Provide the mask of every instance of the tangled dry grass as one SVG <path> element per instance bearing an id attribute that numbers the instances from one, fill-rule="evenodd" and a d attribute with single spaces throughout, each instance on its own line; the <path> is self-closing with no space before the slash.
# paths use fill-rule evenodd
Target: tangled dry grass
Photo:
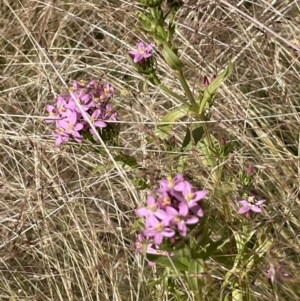
<path id="1" fill-rule="evenodd" d="M 134 13 L 135 2 L 119 0 L 106 1 L 2 0 L 0 4 L 0 115 L 0 300 L 18 301 L 41 300 L 100 300 L 154 300 L 153 291 L 143 285 L 150 272 L 145 273 L 143 263 L 134 253 L 131 232 L 133 209 L 145 199 L 145 192 L 136 189 L 132 181 L 139 175 L 117 164 L 112 157 L 121 146 L 123 153 L 135 156 L 150 181 L 168 173 L 170 164 L 176 159 L 176 154 L 168 154 L 162 145 L 148 139 L 161 116 L 177 103 L 153 87 L 146 91 L 142 90 L 142 77 L 130 68 L 124 55 L 140 39 L 146 38 L 137 29 L 137 20 Z M 214 1 L 190 0 L 179 16 L 177 33 L 181 56 L 186 64 L 186 76 L 193 87 L 202 83 L 203 76 L 218 73 L 231 60 L 235 65 L 235 72 L 220 89 L 215 104 L 210 128 L 218 135 L 234 141 L 241 147 L 229 158 L 225 169 L 229 183 L 237 183 L 236 171 L 245 169 L 250 163 L 256 171 L 255 189 L 269 201 L 268 220 L 278 230 L 274 235 L 274 247 L 267 258 L 271 263 L 285 261 L 294 277 L 286 283 L 280 300 L 300 300 L 297 288 L 300 248 L 298 230 L 300 225 L 299 194 L 299 176 L 300 30 L 300 6 L 298 0 Z M 101 143 L 96 147 L 72 145 L 59 148 L 54 147 L 49 128 L 43 121 L 45 104 L 52 101 L 57 93 L 66 90 L 71 79 L 102 78 L 114 85 L 116 92 L 113 102 L 118 109 L 122 129 L 118 147 L 104 147 Z M 209 177 L 196 154 L 191 154 L 189 172 L 198 185 L 213 191 Z M 166 64 L 160 59 L 159 69 L 166 85 L 176 90 L 179 86 L 177 81 L 170 76 Z M 179 123 L 174 132 L 175 141 L 180 142 L 183 136 L 182 128 Z M 262 286 L 260 296 L 255 296 L 256 300 L 275 299 L 265 294 Z M 163 287 L 156 287 L 161 300 L 167 300 Z M 218 208 L 218 200 L 212 200 Z"/>

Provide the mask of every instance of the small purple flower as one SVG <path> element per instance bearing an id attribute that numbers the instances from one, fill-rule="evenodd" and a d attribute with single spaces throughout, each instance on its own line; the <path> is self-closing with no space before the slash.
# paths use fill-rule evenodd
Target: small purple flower
<path id="1" fill-rule="evenodd" d="M 100 120 L 98 120 L 99 116 L 101 115 L 101 111 L 100 109 L 96 109 L 92 114 L 92 115 L 89 116 L 89 118 L 92 124 L 96 127 L 98 127 L 103 128 L 107 126 L 106 123 Z M 90 132 L 93 136 L 95 133 L 93 129 L 91 127 Z M 89 115 L 88 113 L 87 115 Z"/>
<path id="2" fill-rule="evenodd" d="M 163 220 L 164 219 L 166 218 L 166 214 L 165 211 L 159 208 L 157 203 L 155 199 L 152 195 L 148 195 L 147 200 L 147 206 L 145 207 L 139 208 L 135 210 L 136 215 L 142 217 L 147 217 L 153 215 L 154 215 Z"/>
<path id="3" fill-rule="evenodd" d="M 204 82 L 203 80 L 204 83 L 205 88 L 206 87 L 210 85 L 214 80 L 216 77 L 216 75 L 212 75 L 214 76 L 209 80 L 207 76 L 204 76 Z"/>
<path id="4" fill-rule="evenodd" d="M 81 141 L 82 143 L 82 139 L 80 134 L 79 131 L 83 129 L 83 125 L 82 123 L 78 123 L 78 116 L 77 112 L 69 110 L 68 110 L 66 114 L 67 114 L 67 118 L 58 121 L 57 123 L 60 127 L 64 129 L 66 133 L 73 136 L 74 140 L 80 143 Z"/>
<path id="5" fill-rule="evenodd" d="M 170 194 L 170 196 L 171 196 L 179 201 L 181 201 L 183 200 L 182 193 L 175 190 L 174 187 L 180 183 L 184 182 L 185 181 L 183 175 L 181 174 L 179 174 L 173 178 L 171 177 L 167 177 L 167 179 L 162 179 L 158 181 L 161 187 L 158 189 L 157 190 L 158 193 L 162 193 L 166 192 Z"/>
<path id="6" fill-rule="evenodd" d="M 268 269 L 266 273 L 264 273 L 265 277 L 269 279 L 274 282 L 274 281 L 278 281 L 282 279 L 283 278 L 289 278 L 290 276 L 290 274 L 286 273 L 282 265 L 280 265 L 276 268 L 273 267 L 275 266 L 270 266 Z"/>
<path id="7" fill-rule="evenodd" d="M 65 114 L 67 110 L 67 96 L 65 95 L 58 95 L 56 101 L 57 101 L 57 105 L 56 106 L 58 111 L 61 116 L 65 116 Z"/>
<path id="8" fill-rule="evenodd" d="M 173 205 L 172 204 L 172 203 L 170 195 L 165 191 L 163 191 L 157 199 L 157 203 L 160 208 L 163 209 L 167 206 Z"/>
<path id="9" fill-rule="evenodd" d="M 58 95 L 56 99 L 56 106 L 47 104 L 45 108 L 49 113 L 49 115 L 45 120 L 46 123 L 51 123 L 55 121 L 57 129 L 52 133 L 56 140 L 55 144 L 58 145 L 69 140 L 71 138 L 78 142 L 82 142 L 82 132 L 89 130 L 93 134 L 95 133 L 91 130 L 89 124 L 82 115 L 82 110 L 85 111 L 94 126 L 103 128 L 107 125 L 105 121 L 111 120 L 116 122 L 117 118 L 117 114 L 107 102 L 112 95 L 114 90 L 112 86 L 108 83 L 102 84 L 96 80 L 91 80 L 90 82 L 82 81 L 74 81 L 73 85 L 70 89 L 70 93 Z M 102 97 L 104 101 L 97 103 L 96 100 L 100 100 Z"/>
<path id="10" fill-rule="evenodd" d="M 258 213 L 262 212 L 261 206 L 265 201 L 266 200 L 262 200 L 256 201 L 254 196 L 250 196 L 252 197 L 248 197 L 248 199 L 239 199 L 238 202 L 243 206 L 239 209 L 238 213 L 241 214 L 245 214 L 247 218 L 250 218 L 251 212 L 251 211 L 254 212 Z"/>
<path id="11" fill-rule="evenodd" d="M 253 173 L 253 166 L 251 164 L 247 167 L 246 171 L 246 175 L 248 176 L 251 176 Z"/>
<path id="12" fill-rule="evenodd" d="M 191 207 L 190 208 L 191 212 L 194 212 L 192 213 L 199 217 L 203 217 L 204 215 L 204 213 L 202 209 L 199 204 L 196 204 Z"/>
<path id="13" fill-rule="evenodd" d="M 184 178 L 182 174 L 179 174 L 173 178 L 169 176 L 167 179 L 163 179 L 158 181 L 161 186 L 160 190 L 159 188 L 158 190 L 159 192 L 162 191 L 167 191 L 173 189 L 175 185 L 180 184 L 178 183 L 184 182 Z"/>
<path id="14" fill-rule="evenodd" d="M 66 133 L 65 129 L 61 127 L 59 127 L 54 131 L 53 130 L 52 135 L 56 138 L 55 145 L 58 146 L 62 143 L 68 141 L 70 137 L 68 133 Z"/>
<path id="15" fill-rule="evenodd" d="M 174 190 L 175 190 L 182 193 L 183 196 L 185 201 L 188 203 L 188 207 L 191 208 L 197 205 L 198 202 L 206 196 L 208 192 L 204 190 L 198 191 L 197 192 L 190 183 L 186 181 L 178 183 L 174 186 Z"/>
<path id="16" fill-rule="evenodd" d="M 108 83 L 106 83 L 103 85 L 103 89 L 100 94 L 99 99 L 100 101 L 104 101 L 111 97 L 113 95 L 114 91 L 113 86 Z"/>
<path id="17" fill-rule="evenodd" d="M 85 111 L 89 110 L 90 108 L 94 107 L 93 96 L 90 92 L 85 89 L 82 89 L 81 91 L 73 93 L 75 96 L 77 101 L 76 106 L 76 110 L 77 112 L 81 112 L 79 108 L 79 105 Z"/>
<path id="18" fill-rule="evenodd" d="M 146 223 L 146 228 L 143 232 L 143 235 L 150 238 L 153 237 L 154 244 L 159 246 L 162 242 L 164 237 L 168 237 L 169 238 L 174 236 L 175 235 L 175 231 L 168 226 L 169 222 L 169 219 L 167 218 L 161 221 L 160 221 L 153 215 L 149 215 L 151 216 L 147 216 Z"/>
<path id="19" fill-rule="evenodd" d="M 198 216 L 193 216 L 189 215 L 189 209 L 186 203 L 180 203 L 179 206 L 179 211 L 178 211 L 172 207 L 168 206 L 166 209 L 167 214 L 171 217 L 170 222 L 169 220 L 170 225 L 177 225 L 178 230 L 181 236 L 185 237 L 187 234 L 187 227 L 186 225 L 192 224 L 196 224 L 199 220 Z"/>
<path id="20" fill-rule="evenodd" d="M 226 144 L 226 140 L 223 136 L 220 140 L 220 145 L 224 147 Z"/>
<path id="21" fill-rule="evenodd" d="M 143 234 L 138 234 L 136 238 L 135 244 L 135 248 L 136 252 L 142 253 L 145 250 L 146 253 L 148 254 L 157 255 L 168 256 L 172 256 L 175 254 L 167 251 L 161 250 L 160 250 L 158 246 L 153 245 L 153 243 L 149 243 L 147 238 L 142 235 Z M 146 258 L 146 260 L 149 266 L 153 266 L 157 263 L 150 261 Z"/>
<path id="22" fill-rule="evenodd" d="M 78 89 L 84 88 L 86 84 L 86 81 L 82 80 L 78 81 L 74 80 L 73 83 L 72 87 L 69 89 L 73 92 L 76 91 Z"/>
<path id="23" fill-rule="evenodd" d="M 49 114 L 49 115 L 46 119 L 45 117 L 45 122 L 47 123 L 51 123 L 60 118 L 58 110 L 54 106 L 47 104 L 45 108 L 46 110 Z"/>
<path id="24" fill-rule="evenodd" d="M 203 83 L 204 81 L 204 86 L 208 87 L 207 86 L 209 85 L 209 81 L 207 76 L 204 76 L 204 78 Z"/>
<path id="25" fill-rule="evenodd" d="M 137 63 L 143 61 L 143 60 L 152 56 L 152 51 L 154 44 L 152 43 L 146 46 L 143 42 L 139 42 L 137 45 L 137 50 L 133 50 L 128 52 L 131 58 L 133 59 L 134 63 Z"/>
<path id="26" fill-rule="evenodd" d="M 159 255 L 166 255 L 173 256 L 173 253 L 167 252 L 168 251 L 159 250 L 159 247 L 154 245 L 151 243 L 147 242 L 147 238 L 142 235 L 143 234 L 138 234 L 136 238 L 135 247 L 136 251 L 140 253 L 143 251 L 143 245 L 147 245 L 146 249 L 146 253 L 148 254 Z"/>
<path id="27" fill-rule="evenodd" d="M 117 119 L 117 112 L 113 111 L 111 105 L 107 104 L 102 110 L 102 116 L 101 116 L 103 120 L 110 121 L 108 120 L 112 121 L 116 121 Z"/>

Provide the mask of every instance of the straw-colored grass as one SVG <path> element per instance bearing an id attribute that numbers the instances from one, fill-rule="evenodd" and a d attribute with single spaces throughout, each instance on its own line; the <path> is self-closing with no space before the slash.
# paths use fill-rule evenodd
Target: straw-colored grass
<path id="1" fill-rule="evenodd" d="M 143 79 L 127 62 L 124 54 L 140 40 L 147 37 L 138 30 L 134 1 L 104 0 L 75 1 L 1 0 L 0 5 L 0 263 L 0 300 L 19 301 L 39 300 L 84 301 L 159 300 L 170 300 L 163 287 L 147 288 L 144 284 L 147 278 L 155 276 L 135 253 L 131 228 L 134 218 L 134 209 L 145 201 L 146 192 L 137 190 L 134 180 L 140 177 L 140 171 L 123 168 L 112 159 L 119 151 L 134 156 L 152 183 L 169 173 L 170 167 L 177 159 L 176 154 L 167 152 L 162 143 L 148 140 L 153 133 L 154 126 L 169 109 L 178 105 L 177 101 L 168 97 L 151 85 L 146 92 L 142 86 Z M 299 182 L 300 25 L 300 6 L 298 0 L 268 1 L 191 1 L 178 14 L 177 41 L 182 59 L 186 64 L 185 73 L 192 88 L 201 85 L 205 74 L 210 76 L 222 70 L 231 59 L 235 66 L 234 73 L 220 88 L 213 110 L 209 128 L 220 138 L 224 136 L 229 140 L 236 141 L 238 147 L 228 159 L 224 170 L 234 190 L 240 189 L 236 173 L 252 164 L 256 173 L 255 190 L 266 199 L 266 216 L 275 229 L 273 247 L 265 261 L 274 264 L 284 262 L 292 276 L 281 285 L 278 300 L 299 300 L 298 276 L 300 247 L 298 231 L 300 225 Z M 119 146 L 105 146 L 101 143 L 92 149 L 88 143 L 80 146 L 74 142 L 67 146 L 55 147 L 49 126 L 44 123 L 45 104 L 53 102 L 57 93 L 65 91 L 73 79 L 87 79 L 100 78 L 111 83 L 116 91 L 112 104 L 118 109 L 121 128 Z M 213 184 L 197 153 L 190 153 L 188 172 L 196 186 L 213 191 Z M 160 58 L 158 68 L 165 85 L 181 93 L 180 85 Z M 277 300 L 262 283 L 255 300 Z M 178 122 L 173 133 L 178 146 L 183 138 L 184 126 Z M 218 209 L 219 201 L 212 199 L 210 205 Z"/>

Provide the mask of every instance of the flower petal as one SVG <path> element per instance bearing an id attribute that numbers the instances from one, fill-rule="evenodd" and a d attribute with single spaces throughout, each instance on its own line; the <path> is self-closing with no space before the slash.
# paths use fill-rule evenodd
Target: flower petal
<path id="1" fill-rule="evenodd" d="M 164 235 L 162 236 L 169 237 L 173 237 L 175 235 L 175 231 L 174 230 L 169 228 L 165 228 L 161 233 Z"/>
<path id="2" fill-rule="evenodd" d="M 245 205 L 239 209 L 238 213 L 240 214 L 244 214 L 248 212 L 250 210 L 250 206 L 248 204 L 246 205 Z"/>
<path id="3" fill-rule="evenodd" d="M 181 202 L 178 207 L 179 207 L 179 214 L 182 216 L 187 216 L 189 211 L 189 208 L 187 203 L 185 202 Z"/>
<path id="4" fill-rule="evenodd" d="M 262 213 L 262 210 L 259 206 L 255 205 L 252 205 L 250 209 L 254 212 L 260 213 L 261 211 Z"/>
<path id="5" fill-rule="evenodd" d="M 163 234 L 161 233 L 156 233 L 154 236 L 154 242 L 156 245 L 160 245 L 162 243 L 163 239 Z"/>
<path id="6" fill-rule="evenodd" d="M 202 208 L 197 204 L 195 205 L 194 206 L 190 208 L 193 213 L 199 217 L 203 217 L 204 215 Z"/>
<path id="7" fill-rule="evenodd" d="M 185 223 L 188 224 L 194 224 L 198 223 L 199 219 L 197 216 L 191 216 L 185 220 Z"/>
<path id="8" fill-rule="evenodd" d="M 139 208 L 135 210 L 135 214 L 140 217 L 144 217 L 148 215 L 149 215 L 149 211 L 146 207 L 143 207 Z"/>
<path id="9" fill-rule="evenodd" d="M 199 191 L 195 192 L 193 200 L 196 201 L 198 201 L 204 198 L 208 193 L 208 191 L 202 190 L 204 191 Z"/>
<path id="10" fill-rule="evenodd" d="M 186 225 L 184 221 L 180 221 L 178 224 L 178 229 L 181 236 L 185 237 L 187 234 L 187 229 Z"/>

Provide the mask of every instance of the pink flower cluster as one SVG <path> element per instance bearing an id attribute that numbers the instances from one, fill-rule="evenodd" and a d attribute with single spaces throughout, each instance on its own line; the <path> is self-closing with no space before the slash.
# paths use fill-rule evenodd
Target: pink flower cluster
<path id="1" fill-rule="evenodd" d="M 93 135 L 95 134 L 89 123 L 84 118 L 79 107 L 84 111 L 94 127 L 103 128 L 107 126 L 107 121 L 116 121 L 117 113 L 113 111 L 111 106 L 107 103 L 112 96 L 114 91 L 112 86 L 108 83 L 102 84 L 95 80 L 92 80 L 87 83 L 83 81 L 74 81 L 69 93 L 60 95 L 57 96 L 55 106 L 48 104 L 46 106 L 46 111 L 48 111 L 49 115 L 45 120 L 46 123 L 55 123 L 56 128 L 51 134 L 56 138 L 55 145 L 59 145 L 64 142 L 67 142 L 71 138 L 80 143 L 82 142 L 82 133 L 88 130 Z"/>
<path id="2" fill-rule="evenodd" d="M 161 187 L 155 191 L 159 194 L 156 198 L 152 195 L 149 195 L 147 199 L 147 206 L 136 209 L 136 215 L 144 218 L 145 229 L 138 235 L 136 245 L 136 250 L 141 252 L 142 244 L 144 243 L 148 244 L 146 250 L 148 254 L 160 254 L 164 255 L 165 251 L 160 251 L 158 246 L 162 243 L 164 238 L 174 239 L 178 234 L 183 237 L 187 236 L 188 230 L 187 226 L 198 223 L 199 219 L 203 216 L 203 212 L 200 206 L 199 201 L 205 197 L 207 193 L 205 190 L 197 191 L 189 182 L 185 180 L 181 173 L 173 178 L 171 177 L 159 181 Z"/>

